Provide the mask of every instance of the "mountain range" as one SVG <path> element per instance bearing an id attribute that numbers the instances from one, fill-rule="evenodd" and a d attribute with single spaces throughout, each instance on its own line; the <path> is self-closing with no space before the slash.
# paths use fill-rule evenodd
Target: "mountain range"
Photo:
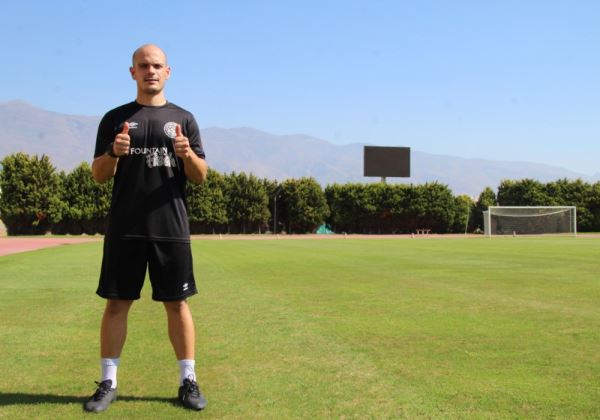
<path id="1" fill-rule="evenodd" d="M 350 182 L 377 182 L 379 178 L 364 178 L 363 173 L 363 144 L 336 145 L 324 140 L 300 134 L 288 135 L 275 135 L 252 128 L 230 128 L 208 127 L 201 130 L 202 140 L 209 166 L 221 172 L 243 172 L 252 173 L 259 177 L 280 180 L 311 176 L 323 185 Z M 84 161 L 92 162 L 97 127 L 101 117 L 68 115 L 45 110 L 19 100 L 0 103 L 0 159 L 11 153 L 46 154 L 58 169 L 69 171 Z M 543 182 L 553 181 L 561 178 L 574 179 L 580 178 L 589 182 L 600 180 L 600 173 L 591 177 L 560 167 L 530 162 L 498 161 L 431 154 L 411 149 L 411 177 L 388 179 L 390 183 L 420 183 L 436 181 L 448 185 L 456 195 L 465 194 L 476 197 L 487 186 L 496 189 L 502 180 L 530 178 Z"/>

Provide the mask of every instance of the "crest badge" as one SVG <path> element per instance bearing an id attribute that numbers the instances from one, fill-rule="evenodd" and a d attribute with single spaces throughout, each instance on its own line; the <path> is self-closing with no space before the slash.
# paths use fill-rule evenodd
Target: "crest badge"
<path id="1" fill-rule="evenodd" d="M 173 122 L 167 122 L 164 126 L 164 131 L 167 136 L 172 139 L 174 139 L 176 136 L 176 129 L 177 123 Z"/>

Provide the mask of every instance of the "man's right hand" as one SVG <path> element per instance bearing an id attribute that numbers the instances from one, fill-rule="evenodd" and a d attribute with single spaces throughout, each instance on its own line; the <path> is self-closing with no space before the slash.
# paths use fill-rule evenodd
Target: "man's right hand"
<path id="1" fill-rule="evenodd" d="M 113 145 L 113 153 L 118 157 L 129 154 L 130 145 L 129 126 L 128 122 L 125 122 L 122 129 L 120 133 L 116 135 Z"/>

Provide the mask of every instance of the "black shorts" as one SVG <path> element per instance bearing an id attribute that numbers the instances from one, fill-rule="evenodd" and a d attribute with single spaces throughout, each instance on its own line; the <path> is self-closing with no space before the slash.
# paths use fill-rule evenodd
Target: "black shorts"
<path id="1" fill-rule="evenodd" d="M 102 264 L 99 285 L 96 293 L 103 298 L 133 300 L 139 299 L 141 290 L 146 276 L 146 268 L 149 267 L 149 276 L 153 291 L 152 299 L 158 301 L 173 301 L 182 300 L 197 293 L 193 271 L 193 264 L 190 243 L 142 240 L 136 240 L 105 238 Z"/>

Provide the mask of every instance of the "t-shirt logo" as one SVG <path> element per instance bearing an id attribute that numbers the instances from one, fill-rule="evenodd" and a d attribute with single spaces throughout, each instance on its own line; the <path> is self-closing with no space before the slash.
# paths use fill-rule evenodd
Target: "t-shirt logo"
<path id="1" fill-rule="evenodd" d="M 166 148 L 152 148 L 152 151 L 146 155 L 146 163 L 149 168 L 162 167 L 160 166 L 169 167 L 177 167 L 177 162 L 175 158 L 171 153 L 166 151 Z"/>
<path id="2" fill-rule="evenodd" d="M 174 139 L 176 136 L 176 129 L 177 123 L 173 122 L 167 122 L 164 126 L 164 131 L 167 136 L 172 139 Z"/>

